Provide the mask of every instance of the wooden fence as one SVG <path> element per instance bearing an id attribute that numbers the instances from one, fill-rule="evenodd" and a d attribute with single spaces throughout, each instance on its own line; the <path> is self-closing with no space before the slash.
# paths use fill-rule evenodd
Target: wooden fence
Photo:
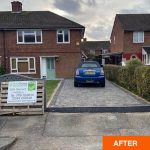
<path id="1" fill-rule="evenodd" d="M 8 91 L 8 81 L 6 82 L 1 82 L 1 86 L 0 99 L 0 115 L 9 114 L 14 114 L 12 115 L 18 114 L 27 115 L 44 114 L 44 108 L 45 110 L 44 105 L 45 95 L 44 91 L 45 93 L 45 88 L 44 81 L 42 80 L 37 80 L 37 99 L 35 103 L 25 103 L 17 104 L 17 103 L 15 104 L 7 103 Z"/>

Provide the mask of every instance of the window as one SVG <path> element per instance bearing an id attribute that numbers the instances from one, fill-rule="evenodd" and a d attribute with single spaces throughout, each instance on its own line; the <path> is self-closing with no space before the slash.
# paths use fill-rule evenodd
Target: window
<path id="1" fill-rule="evenodd" d="M 144 32 L 133 32 L 133 43 L 144 43 Z"/>
<path id="2" fill-rule="evenodd" d="M 146 65 L 150 65 L 150 54 L 143 54 L 142 57 L 142 62 Z"/>
<path id="3" fill-rule="evenodd" d="M 40 30 L 18 30 L 17 33 L 17 43 L 21 44 L 25 44 L 25 43 L 29 44 L 32 43 L 30 44 L 37 43 L 42 43 L 42 31 Z"/>
<path id="4" fill-rule="evenodd" d="M 104 54 L 108 53 L 108 50 L 107 49 L 103 49 L 102 52 Z"/>
<path id="5" fill-rule="evenodd" d="M 68 29 L 65 29 L 61 30 L 57 30 L 57 43 L 70 43 L 70 31 Z"/>
<path id="6" fill-rule="evenodd" d="M 17 58 L 10 58 L 11 72 L 12 73 L 27 74 L 29 74 L 36 73 L 35 64 L 35 58 L 33 57 L 28 57 L 30 58 L 26 57 L 19 57 Z"/>
<path id="7" fill-rule="evenodd" d="M 95 50 L 91 50 L 89 51 L 91 55 L 95 55 L 96 51 L 95 53 Z"/>
<path id="8" fill-rule="evenodd" d="M 130 59 L 137 59 L 137 55 L 133 54 L 134 55 L 131 55 Z"/>
<path id="9" fill-rule="evenodd" d="M 84 63 L 80 66 L 83 68 L 98 68 L 99 67 L 98 64 L 94 63 Z"/>

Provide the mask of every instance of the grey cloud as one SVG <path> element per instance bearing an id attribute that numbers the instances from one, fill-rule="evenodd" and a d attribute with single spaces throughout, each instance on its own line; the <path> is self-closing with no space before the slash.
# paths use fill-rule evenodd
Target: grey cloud
<path id="1" fill-rule="evenodd" d="M 145 8 L 143 12 L 143 9 L 139 8 L 134 8 L 132 9 L 123 9 L 119 12 L 125 14 L 131 14 L 144 13 L 148 13 L 150 11 L 146 9 Z"/>
<path id="2" fill-rule="evenodd" d="M 97 4 L 96 0 L 80 0 L 81 3 L 85 5 L 94 6 Z"/>
<path id="3" fill-rule="evenodd" d="M 105 27 L 107 26 L 103 25 L 105 26 L 100 25 L 102 26 L 94 27 L 89 28 L 91 29 L 86 30 L 86 35 L 85 36 L 89 38 L 90 36 L 90 39 L 97 40 L 109 40 L 110 38 L 110 33 L 112 26 Z"/>
<path id="4" fill-rule="evenodd" d="M 85 37 L 87 37 L 89 41 L 90 40 L 108 40 L 110 37 L 111 32 L 114 20 L 116 13 L 146 13 L 150 12 L 149 5 L 150 7 L 150 0 L 134 0 L 129 2 L 126 0 L 24 0 L 23 4 L 23 10 L 49 10 L 81 24 L 85 26 L 86 28 Z M 11 10 L 11 4 L 10 2 L 14 0 L 1 0 L 0 11 L 4 11 Z"/>
<path id="5" fill-rule="evenodd" d="M 76 0 L 55 0 L 54 2 L 54 6 L 61 10 L 65 11 L 69 13 L 76 13 L 80 11 L 80 6 L 81 8 L 80 1 Z"/>

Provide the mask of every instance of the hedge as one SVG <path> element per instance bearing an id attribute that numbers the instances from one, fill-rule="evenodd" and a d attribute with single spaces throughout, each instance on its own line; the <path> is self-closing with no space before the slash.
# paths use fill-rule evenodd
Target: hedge
<path id="1" fill-rule="evenodd" d="M 123 87 L 140 96 L 150 101 L 150 66 L 144 66 L 139 64 L 137 65 L 129 65 L 125 66 L 109 65 L 105 65 L 104 68 L 105 75 L 107 79 L 116 83 Z"/>
<path id="2" fill-rule="evenodd" d="M 136 85 L 136 90 L 137 94 L 146 99 L 149 101 L 150 101 L 150 66 L 148 67 L 149 66 L 145 66 L 141 67 L 137 67 L 135 70 L 134 77 L 135 75 Z"/>
<path id="3" fill-rule="evenodd" d="M 118 77 L 119 71 L 121 67 L 122 66 L 112 65 L 105 65 L 104 68 L 106 78 L 112 81 L 117 82 L 118 82 Z"/>

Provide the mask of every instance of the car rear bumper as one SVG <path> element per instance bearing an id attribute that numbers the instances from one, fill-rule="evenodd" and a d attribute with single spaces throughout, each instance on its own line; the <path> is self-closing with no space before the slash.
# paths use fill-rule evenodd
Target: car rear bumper
<path id="1" fill-rule="evenodd" d="M 105 77 L 104 76 L 94 77 L 85 77 L 75 76 L 74 78 L 74 82 L 79 83 L 97 83 L 97 84 L 101 83 L 105 83 Z"/>

